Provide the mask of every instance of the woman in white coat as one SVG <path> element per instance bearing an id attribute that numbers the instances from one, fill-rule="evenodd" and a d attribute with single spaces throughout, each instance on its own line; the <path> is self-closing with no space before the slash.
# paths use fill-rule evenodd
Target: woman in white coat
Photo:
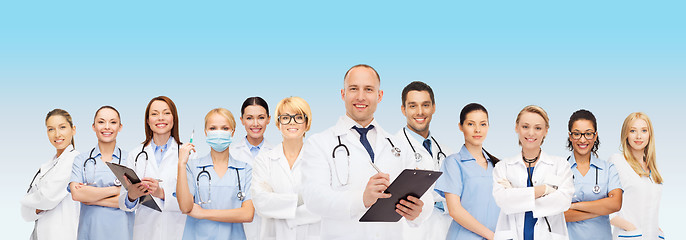
<path id="1" fill-rule="evenodd" d="M 30 183 L 27 193 L 21 201 L 23 218 L 27 221 L 34 221 L 35 223 L 30 239 L 76 239 L 77 233 L 79 210 L 79 204 L 73 201 L 71 195 L 66 189 L 71 177 L 71 169 L 74 159 L 79 153 L 74 148 L 74 136 L 76 130 L 71 117 L 67 111 L 60 109 L 55 109 L 46 114 L 46 125 L 48 138 L 56 150 L 55 156 L 49 161 L 42 165 Z"/>
<path id="2" fill-rule="evenodd" d="M 136 174 L 143 179 L 141 183 L 134 184 L 129 186 L 129 191 L 123 188 L 119 198 L 119 206 L 123 211 L 136 211 L 133 231 L 133 239 L 158 240 L 181 239 L 187 215 L 182 214 L 179 208 L 177 200 L 173 193 L 175 192 L 178 160 L 178 147 L 180 143 L 178 127 L 178 116 L 176 107 L 173 101 L 165 96 L 159 96 L 150 100 L 145 110 L 145 132 L 146 138 L 144 142 L 129 152 L 126 165 L 135 170 Z M 161 210 L 160 212 L 144 205 L 139 200 L 142 195 L 152 195 L 152 199 Z"/>
<path id="3" fill-rule="evenodd" d="M 517 240 L 568 239 L 567 228 L 563 213 L 570 207 L 574 188 L 571 171 L 568 162 L 563 158 L 549 155 L 543 152 L 541 146 L 549 128 L 548 114 L 538 106 L 530 105 L 521 110 L 516 119 L 516 131 L 518 135 L 519 143 L 522 147 L 522 152 L 514 157 L 504 159 L 497 164 L 493 172 L 493 197 L 501 210 L 496 227 L 494 239 L 513 239 Z"/>
<path id="4" fill-rule="evenodd" d="M 230 150 L 234 158 L 252 165 L 259 152 L 271 150 L 273 146 L 263 137 L 270 120 L 269 109 L 266 101 L 260 97 L 248 97 L 243 103 L 241 109 L 241 124 L 245 127 L 246 135 L 244 138 L 237 138 L 235 142 L 230 146 Z M 245 235 L 248 240 L 254 240 L 261 239 L 259 233 L 260 233 L 261 219 L 259 215 L 255 215 L 252 222 L 244 223 Z"/>
<path id="5" fill-rule="evenodd" d="M 271 150 L 260 153 L 253 163 L 252 193 L 256 212 L 263 216 L 260 235 L 262 239 L 296 240 L 309 239 L 320 239 L 320 217 L 309 211 L 303 201 L 300 193 L 302 170 L 302 149 L 304 136 L 311 126 L 312 118 L 310 107 L 305 100 L 299 97 L 291 97 L 281 100 L 276 107 L 276 114 L 277 118 L 276 125 L 282 134 L 283 142 Z"/>
<path id="6" fill-rule="evenodd" d="M 622 153 L 611 156 L 609 161 L 616 166 L 624 192 L 621 210 L 615 215 L 611 217 L 610 223 L 614 226 L 613 239 L 664 239 L 664 235 L 659 227 L 658 216 L 663 184 L 663 180 L 657 168 L 654 132 L 652 124 L 648 116 L 640 112 L 630 114 L 625 120 L 621 130 L 621 139 Z"/>

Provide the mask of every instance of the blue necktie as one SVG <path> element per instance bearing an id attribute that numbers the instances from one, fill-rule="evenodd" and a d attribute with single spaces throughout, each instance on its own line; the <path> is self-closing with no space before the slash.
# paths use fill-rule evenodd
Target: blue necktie
<path id="1" fill-rule="evenodd" d="M 431 149 L 431 140 L 427 139 L 426 138 L 423 142 L 423 144 L 424 148 L 428 151 L 431 156 L 433 156 Z"/>
<path id="2" fill-rule="evenodd" d="M 353 130 L 354 128 L 360 135 L 360 141 L 364 147 L 367 151 L 371 158 L 372 162 L 374 162 L 374 153 L 372 148 L 367 138 L 367 134 L 369 130 L 373 129 L 375 127 L 372 125 L 370 125 L 366 128 L 358 128 L 357 126 L 353 126 Z"/>

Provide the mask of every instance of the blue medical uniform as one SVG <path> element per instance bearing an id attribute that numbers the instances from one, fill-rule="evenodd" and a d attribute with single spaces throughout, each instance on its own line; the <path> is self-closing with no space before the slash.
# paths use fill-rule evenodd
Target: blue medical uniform
<path id="1" fill-rule="evenodd" d="M 128 212 L 115 208 L 93 205 L 80 204 L 81 206 L 77 239 L 81 240 L 118 239 L 132 239 L 133 225 L 135 216 L 133 212 Z M 91 183 L 96 187 L 106 187 L 115 186 L 115 176 L 109 168 L 101 158 L 102 156 L 99 146 L 96 146 L 91 155 L 91 149 L 78 155 L 74 160 L 72 168 L 72 174 L 70 182 L 85 183 Z M 116 146 L 112 158 L 111 162 L 116 163 L 126 163 L 127 152 Z M 95 159 L 95 166 L 92 159 L 88 162 L 84 173 L 84 164 L 90 155 Z"/>
<path id="2" fill-rule="evenodd" d="M 493 166 L 489 160 L 487 170 L 480 166 L 464 145 L 459 152 L 451 155 L 446 158 L 441 169 L 443 173 L 436 182 L 435 189 L 441 196 L 445 197 L 445 193 L 451 193 L 459 196 L 463 207 L 480 223 L 494 232 L 500 211 L 500 209 L 496 204 L 492 194 L 493 178 Z M 447 239 L 476 239 L 481 240 L 483 237 L 463 227 L 453 220 L 448 231 Z M 488 155 L 482 153 L 488 160 Z"/>
<path id="3" fill-rule="evenodd" d="M 195 203 L 199 204 L 203 209 L 233 209 L 240 208 L 243 202 L 251 199 L 250 188 L 252 169 L 247 163 L 237 160 L 230 156 L 227 171 L 221 179 L 214 170 L 213 163 L 209 154 L 204 157 L 189 161 L 187 165 L 187 179 L 190 193 L 193 195 Z M 208 239 L 246 239 L 242 223 L 232 223 L 220 222 L 203 219 L 198 219 L 188 216 L 186 220 L 183 238 L 185 240 Z M 211 175 L 211 185 L 206 174 L 201 175 L 199 183 L 199 190 L 196 184 L 198 175 L 204 169 Z M 246 195 L 242 202 L 237 196 L 239 191 L 239 177 L 240 179 L 241 191 Z M 201 197 L 205 202 L 211 199 L 211 203 L 200 204 Z M 207 194 L 209 189 L 212 194 Z M 238 170 L 238 177 L 236 169 Z"/>
<path id="4" fill-rule="evenodd" d="M 591 166 L 584 177 L 577 168 L 577 163 L 573 154 L 569 159 L 570 164 L 574 179 L 575 192 L 572 198 L 572 202 L 593 201 L 607 197 L 609 192 L 615 189 L 621 189 L 621 184 L 618 172 L 613 164 L 597 158 L 591 153 L 590 166 Z M 574 222 L 567 222 L 570 239 L 612 239 L 612 235 L 610 222 L 608 214 L 590 219 Z M 594 193 L 593 189 L 596 184 L 596 169 L 597 171 L 597 179 L 600 189 L 600 193 Z"/>

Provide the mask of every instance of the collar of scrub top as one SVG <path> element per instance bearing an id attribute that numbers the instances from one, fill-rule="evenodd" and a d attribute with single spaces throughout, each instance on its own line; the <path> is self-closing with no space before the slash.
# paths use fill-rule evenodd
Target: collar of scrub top
<path id="1" fill-rule="evenodd" d="M 592 166 L 600 170 L 603 170 L 603 167 L 601 166 L 598 158 L 596 158 L 594 154 L 591 154 L 590 162 L 590 166 Z M 570 154 L 572 155 L 569 158 L 569 163 L 571 167 L 571 168 L 575 168 L 577 164 L 575 158 L 574 154 Z"/>
<path id="2" fill-rule="evenodd" d="M 243 170 L 247 165 L 247 163 L 240 161 L 239 161 L 235 159 L 230 155 L 229 157 L 228 168 L 233 169 Z M 202 157 L 204 158 L 199 158 L 199 162 L 198 163 L 197 168 L 210 167 L 214 165 L 211 157 Z"/>
<path id="3" fill-rule="evenodd" d="M 121 153 L 121 151 L 117 150 L 121 148 L 117 145 L 115 145 L 113 153 L 112 152 L 113 159 L 110 161 L 114 161 L 115 160 L 114 157 L 115 158 L 120 161 L 121 160 L 121 156 L 117 156 L 118 153 Z M 99 156 L 101 161 L 102 160 L 99 145 L 96 145 L 92 156 L 96 160 Z"/>
<path id="4" fill-rule="evenodd" d="M 262 147 L 264 142 L 265 142 L 265 138 L 256 146 L 251 144 L 248 140 L 246 135 L 245 139 L 244 137 L 245 142 L 245 146 L 249 148 L 248 149 L 254 158 L 259 152 Z"/>
<path id="5" fill-rule="evenodd" d="M 463 145 L 459 153 L 460 158 L 459 160 L 463 162 L 470 161 L 476 161 L 476 160 L 471 154 L 468 150 L 465 145 Z M 491 159 L 489 157 L 482 148 L 482 153 L 485 158 L 486 158 L 487 162 L 487 164 L 489 163 Z"/>
<path id="6" fill-rule="evenodd" d="M 426 150 L 426 148 L 424 148 L 423 143 L 425 140 L 429 140 L 433 142 L 431 139 L 432 137 L 430 130 L 427 138 L 425 138 L 413 131 L 407 128 L 407 126 L 405 126 L 405 132 L 407 132 L 409 136 L 410 136 L 415 140 L 418 142 L 421 147 L 421 148 Z M 431 145 L 432 150 L 433 149 L 433 145 Z"/>
<path id="7" fill-rule="evenodd" d="M 161 162 L 166 152 L 172 144 L 172 141 L 174 141 L 174 137 L 170 136 L 167 142 L 163 145 L 159 146 L 154 143 L 154 140 L 151 140 L 150 143 L 151 148 L 152 148 L 158 164 Z M 158 154 L 159 152 L 159 156 Z"/>

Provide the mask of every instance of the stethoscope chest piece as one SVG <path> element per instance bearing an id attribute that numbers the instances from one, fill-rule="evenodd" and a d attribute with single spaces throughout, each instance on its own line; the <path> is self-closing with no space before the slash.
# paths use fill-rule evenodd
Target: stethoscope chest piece
<path id="1" fill-rule="evenodd" d="M 416 162 L 420 162 L 422 159 L 422 155 L 420 153 L 416 152 L 415 151 L 414 156 L 416 160 Z"/>
<path id="2" fill-rule="evenodd" d="M 597 185 L 595 185 L 592 190 L 593 192 L 593 193 L 597 194 L 600 193 L 601 190 L 599 186 Z"/>
<path id="3" fill-rule="evenodd" d="M 240 190 L 237 194 L 237 198 L 241 201 L 243 201 L 245 198 L 245 194 L 241 191 Z"/>
<path id="4" fill-rule="evenodd" d="M 115 178 L 114 182 L 114 186 L 121 186 L 122 185 L 118 178 Z"/>
<path id="5" fill-rule="evenodd" d="M 395 157 L 399 157 L 401 152 L 401 150 L 397 147 L 393 147 L 392 149 L 392 153 L 393 153 Z"/>

